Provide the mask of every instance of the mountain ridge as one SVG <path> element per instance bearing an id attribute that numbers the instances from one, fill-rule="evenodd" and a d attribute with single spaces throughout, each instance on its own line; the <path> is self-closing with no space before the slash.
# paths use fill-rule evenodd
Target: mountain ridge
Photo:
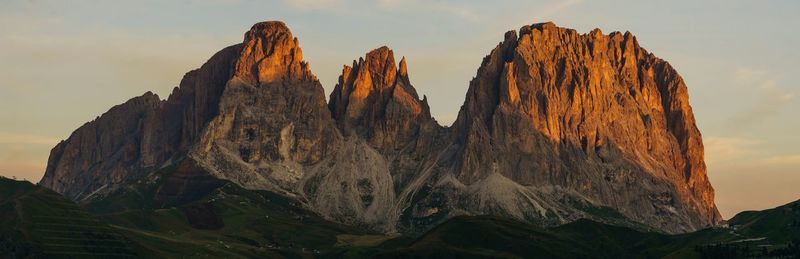
<path id="1" fill-rule="evenodd" d="M 669 65 L 641 48 L 630 33 L 604 35 L 597 29 L 585 35 L 544 22 L 505 33 L 505 39 L 483 61 L 469 87 L 459 116 L 451 127 L 441 127 L 430 114 L 426 96 L 420 99 L 409 78 L 405 57 L 396 65 L 393 51 L 384 45 L 345 67 L 327 103 L 321 84 L 303 59 L 299 42 L 283 22 L 260 22 L 246 32 L 243 42 L 221 50 L 200 68 L 186 74 L 180 84 L 165 101 L 149 93 L 120 105 L 80 128 L 53 149 L 41 184 L 79 201 L 109 193 L 127 181 L 139 179 L 167 166 L 188 163 L 214 177 L 229 180 L 246 188 L 272 191 L 296 200 L 330 220 L 384 232 L 421 232 L 455 215 L 500 215 L 548 226 L 586 218 L 614 221 L 618 219 L 592 213 L 599 208 L 612 207 L 626 218 L 672 233 L 685 232 L 716 224 L 721 219 L 713 203 L 713 191 L 705 175 L 700 136 L 694 121 L 683 81 Z"/>

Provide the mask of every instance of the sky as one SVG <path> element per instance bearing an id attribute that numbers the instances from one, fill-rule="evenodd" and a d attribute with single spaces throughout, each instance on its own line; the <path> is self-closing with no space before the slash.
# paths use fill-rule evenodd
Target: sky
<path id="1" fill-rule="evenodd" d="M 482 59 L 503 37 L 504 32 L 546 20 L 585 33 L 597 27 L 605 33 L 631 31 L 643 47 L 672 64 L 686 81 L 697 122 L 703 136 L 710 180 L 716 191 L 716 203 L 726 219 L 743 210 L 766 209 L 800 199 L 800 103 L 800 82 L 791 79 L 800 72 L 800 14 L 800 1 L 602 1 L 580 0 L 553 1 L 341 0 L 306 0 L 264 1 L 236 0 L 118 1 L 2 0 L 0 11 L 0 175 L 38 181 L 43 175 L 50 149 L 78 127 L 128 99 L 150 90 L 165 98 L 186 72 L 198 67 L 216 51 L 242 41 L 243 33 L 255 22 L 282 19 L 300 41 L 304 56 L 328 93 L 333 88 L 344 64 L 348 64 L 372 49 L 386 45 L 407 58 L 409 74 L 419 93 L 428 96 L 433 114 L 441 124 L 452 124 L 464 99 L 469 80 L 473 78 Z"/>

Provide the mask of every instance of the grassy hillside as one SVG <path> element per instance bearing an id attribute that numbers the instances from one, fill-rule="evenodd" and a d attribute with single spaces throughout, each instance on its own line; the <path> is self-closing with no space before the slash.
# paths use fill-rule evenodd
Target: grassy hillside
<path id="1" fill-rule="evenodd" d="M 800 240 L 800 200 L 781 206 L 775 208 L 762 211 L 747 211 L 738 214 L 729 221 L 729 224 L 736 226 L 738 232 L 748 236 L 753 236 L 764 237 L 770 241 L 778 243 L 783 243 L 795 240 Z"/>
<path id="2" fill-rule="evenodd" d="M 108 258 L 112 257 L 161 258 L 303 258 L 326 257 L 360 257 L 377 250 L 380 244 L 394 237 L 374 233 L 328 221 L 313 213 L 301 208 L 297 202 L 271 192 L 246 190 L 230 182 L 191 177 L 192 181 L 180 182 L 182 187 L 176 189 L 174 175 L 188 176 L 179 168 L 168 168 L 140 182 L 133 182 L 101 199 L 95 200 L 81 207 L 54 192 L 25 182 L 2 179 L 0 183 L 0 207 L 4 213 L 0 214 L 0 258 Z M 177 189 L 183 189 L 189 192 L 172 192 Z"/>
<path id="3" fill-rule="evenodd" d="M 432 230 L 407 247 L 383 252 L 377 257 L 386 258 L 407 257 L 438 258 L 444 256 L 456 256 L 462 258 L 529 258 L 533 257 L 552 258 L 635 258 L 664 257 L 675 250 L 665 251 L 660 249 L 674 241 L 675 237 L 653 232 L 642 232 L 628 228 L 607 225 L 589 220 L 581 220 L 555 228 L 543 229 L 524 223 L 496 217 L 481 216 L 477 217 L 456 217 Z"/>
<path id="4" fill-rule="evenodd" d="M 182 163 L 176 167 L 169 167 L 116 191 L 101 199 L 95 200 L 87 204 L 87 208 L 137 244 L 138 252 L 149 257 L 183 257 L 251 258 L 256 257 L 281 258 L 296 258 L 320 256 L 325 253 L 335 253 L 345 249 L 351 243 L 357 247 L 374 245 L 364 239 L 389 239 L 384 236 L 328 221 L 314 213 L 301 208 L 298 202 L 272 192 L 247 190 L 229 182 L 210 177 L 191 164 Z"/>
<path id="5" fill-rule="evenodd" d="M 462 258 L 529 258 L 533 257 L 556 258 L 800 258 L 800 200 L 777 208 L 761 211 L 743 212 L 731 219 L 729 225 L 678 235 L 670 235 L 625 227 L 609 225 L 588 220 L 580 220 L 557 227 L 545 229 L 524 223 L 502 218 L 485 216 L 471 217 L 466 216 L 453 218 L 405 246 L 379 252 L 376 257 L 387 258 L 409 257 L 422 258 L 457 257 Z"/>
<path id="6" fill-rule="evenodd" d="M 580 220 L 554 228 L 541 228 L 530 224 L 493 216 L 462 216 L 451 219 L 420 236 L 382 235 L 328 221 L 314 213 L 301 208 L 298 202 L 272 192 L 247 190 L 231 183 L 206 177 L 184 166 L 167 168 L 141 181 L 133 182 L 101 199 L 95 200 L 81 207 L 53 192 L 29 183 L 0 178 L 0 235 L 0 258 L 44 257 L 49 258 L 107 258 L 111 257 L 180 258 L 371 258 L 623 258 L 789 258 L 800 255 L 800 201 L 760 212 L 743 212 L 730 220 L 731 227 L 708 229 L 681 235 L 670 235 L 629 227 L 608 225 L 590 220 Z"/>
<path id="7" fill-rule="evenodd" d="M 181 255 L 235 258 L 260 257 L 281 258 L 310 257 L 337 249 L 340 236 L 361 236 L 370 234 L 354 228 L 327 221 L 314 214 L 299 208 L 283 197 L 267 192 L 245 190 L 233 184 L 227 183 L 200 200 L 175 207 L 152 209 L 106 214 L 100 217 L 146 249 L 144 253 L 160 257 L 176 257 Z"/>
<path id="8" fill-rule="evenodd" d="M 131 242 L 112 227 L 80 207 L 56 193 L 47 189 L 36 186 L 28 182 L 17 181 L 0 177 L 0 242 L 0 254 L 4 258 L 22 258 L 35 257 L 58 258 L 106 258 L 110 257 L 131 258 L 137 255 L 131 246 Z"/>

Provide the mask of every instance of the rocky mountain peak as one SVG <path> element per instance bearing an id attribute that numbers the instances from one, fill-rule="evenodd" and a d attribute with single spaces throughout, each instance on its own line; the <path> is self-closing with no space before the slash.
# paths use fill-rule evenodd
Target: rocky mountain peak
<path id="1" fill-rule="evenodd" d="M 291 31 L 285 23 L 281 21 L 264 21 L 255 24 L 251 27 L 249 31 L 245 32 L 245 42 L 259 38 L 266 38 L 283 35 L 288 35 L 291 39 Z"/>
<path id="2" fill-rule="evenodd" d="M 323 88 L 304 60 L 298 39 L 294 37 L 289 29 L 283 22 L 268 21 L 256 24 L 246 33 L 237 58 L 234 63 L 234 74 L 225 84 L 225 89 L 220 98 L 219 113 L 206 127 L 203 139 L 192 154 L 207 160 L 216 159 L 229 159 L 231 154 L 236 155 L 243 162 L 242 166 L 263 161 L 290 161 L 298 163 L 309 163 L 319 160 L 331 147 L 336 140 L 336 135 L 331 117 L 326 105 Z"/>
<path id="3" fill-rule="evenodd" d="M 367 53 L 363 61 L 364 62 L 358 66 L 369 71 L 374 80 L 378 83 L 374 85 L 381 88 L 391 87 L 395 83 L 397 68 L 394 57 L 393 51 L 386 46 L 382 46 Z"/>
<path id="4" fill-rule="evenodd" d="M 161 102 L 156 94 L 148 93 L 113 108 L 95 120 L 75 130 L 71 137 L 52 150 L 48 167 L 40 184 L 60 192 L 75 200 L 83 199 L 112 190 L 114 185 L 129 179 L 135 179 L 156 169 L 191 157 L 196 159 L 212 172 L 229 172 L 215 168 L 214 159 L 232 159 L 235 154 L 237 161 L 286 160 L 303 162 L 314 161 L 330 148 L 329 143 L 336 141 L 333 121 L 326 106 L 323 89 L 303 60 L 299 42 L 282 22 L 262 22 L 255 25 L 245 33 L 243 43 L 227 47 L 215 54 L 199 68 L 188 72 L 166 100 Z M 264 186 L 264 181 L 252 180 L 252 184 Z M 229 141 L 239 142 L 235 145 L 226 145 Z M 221 178 L 227 178 L 225 174 L 216 174 Z"/>
<path id="5" fill-rule="evenodd" d="M 676 215 L 673 223 L 661 222 L 679 233 L 685 225 L 693 228 L 713 224 L 721 219 L 713 202 L 713 190 L 708 182 L 702 157 L 703 149 L 683 81 L 669 64 L 641 48 L 632 33 L 614 32 L 605 36 L 598 28 L 584 35 L 548 22 L 521 27 L 518 34 L 513 31 L 506 33 L 504 39 L 484 60 L 469 88 L 465 102 L 454 125 L 457 139 L 462 143 L 466 159 L 459 165 L 460 179 L 468 183 L 485 178 L 486 172 L 497 171 L 518 183 L 537 185 L 542 182 L 560 182 L 583 193 L 597 192 L 589 196 L 603 197 L 605 190 L 631 188 L 606 180 L 591 181 L 588 175 L 597 174 L 599 179 L 617 179 L 619 173 L 605 168 L 613 164 L 635 172 L 636 177 L 669 178 L 662 187 L 652 187 L 652 191 L 663 189 L 662 197 L 641 204 L 656 212 Z M 526 160 L 531 163 L 528 167 L 548 168 L 546 176 L 536 172 L 522 173 Z M 560 150 L 561 155 L 543 154 L 538 150 Z M 508 165 L 496 164 L 505 160 L 516 161 Z M 638 218 L 644 215 L 637 212 L 627 216 Z M 486 149 L 496 151 L 487 157 Z"/>
<path id="6" fill-rule="evenodd" d="M 254 25 L 245 35 L 243 42 L 221 50 L 198 69 L 189 72 L 165 102 L 150 92 L 114 108 L 80 128 L 53 149 L 42 184 L 75 200 L 87 199 L 176 163 L 188 163 L 204 175 L 229 180 L 246 188 L 270 190 L 297 200 L 329 219 L 385 231 L 421 231 L 457 214 L 501 215 L 549 226 L 584 218 L 603 220 L 632 220 L 669 232 L 684 232 L 716 223 L 721 219 L 713 202 L 714 193 L 706 176 L 700 132 L 695 125 L 686 87 L 678 73 L 667 63 L 640 47 L 633 34 L 614 32 L 607 35 L 598 30 L 583 34 L 548 23 L 533 24 L 506 33 L 496 47 L 484 58 L 468 88 L 465 101 L 452 128 L 442 128 L 431 116 L 426 97 L 421 100 L 411 82 L 405 57 L 397 64 L 392 50 L 382 46 L 345 66 L 326 104 L 323 88 L 304 61 L 298 41 L 282 22 L 265 22 Z M 605 208 L 615 209 L 620 215 L 606 215 Z"/>
<path id="7" fill-rule="evenodd" d="M 255 24 L 245 34 L 240 57 L 235 66 L 235 75 L 243 81 L 253 85 L 268 84 L 272 82 L 285 80 L 296 81 L 313 81 L 317 78 L 312 74 L 308 65 L 303 59 L 302 51 L 299 46 L 298 39 L 293 37 L 291 31 L 283 22 L 275 21 L 268 21 Z"/>
<path id="8" fill-rule="evenodd" d="M 420 100 L 415 88 L 410 84 L 405 57 L 401 60 L 399 69 L 395 61 L 393 51 L 386 46 L 382 46 L 367 53 L 365 57 L 353 62 L 353 67 L 345 66 L 337 84 L 331 94 L 329 107 L 339 126 L 345 134 L 356 133 L 376 142 L 397 142 L 389 137 L 400 137 L 404 139 L 415 135 L 421 121 L 431 120 L 429 108 L 426 100 Z M 384 145 L 375 143 L 380 146 Z"/>
<path id="9" fill-rule="evenodd" d="M 405 56 L 403 56 L 400 61 L 398 70 L 397 75 L 399 78 L 403 79 L 406 83 L 410 84 L 408 76 L 406 59 Z"/>

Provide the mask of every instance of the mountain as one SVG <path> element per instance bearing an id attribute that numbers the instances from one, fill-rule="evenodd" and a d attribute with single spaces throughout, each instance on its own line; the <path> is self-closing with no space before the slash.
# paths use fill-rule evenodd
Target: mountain
<path id="1" fill-rule="evenodd" d="M 487 190 L 475 195 L 479 211 L 495 215 L 498 211 L 511 213 L 516 218 L 541 218 L 551 214 L 557 223 L 572 220 L 576 214 L 565 199 L 611 207 L 631 219 L 673 233 L 684 232 L 715 224 L 722 220 L 715 206 L 713 190 L 706 176 L 701 135 L 696 126 L 683 80 L 669 64 L 641 48 L 633 34 L 615 32 L 605 36 L 598 28 L 587 34 L 557 27 L 551 23 L 542 23 L 507 32 L 504 40 L 483 61 L 476 76 L 470 83 L 465 102 L 452 128 L 454 157 L 449 168 L 457 183 L 469 186 L 484 185 Z"/>
<path id="2" fill-rule="evenodd" d="M 721 219 L 713 202 L 713 190 L 705 174 L 701 136 L 696 127 L 683 80 L 669 64 L 644 50 L 630 33 L 603 34 L 597 29 L 586 35 L 548 23 L 536 24 L 506 33 L 503 41 L 485 58 L 469 86 L 464 103 L 453 126 L 443 127 L 431 116 L 427 98 L 419 96 L 408 73 L 408 63 L 404 57 L 397 65 L 392 49 L 379 47 L 345 67 L 327 102 L 323 88 L 304 60 L 298 41 L 283 22 L 261 22 L 245 33 L 243 42 L 220 50 L 198 69 L 188 72 L 166 100 L 148 92 L 117 106 L 78 129 L 52 149 L 45 174 L 40 184 L 84 205 L 103 200 L 137 182 L 160 177 L 165 168 L 177 168 L 162 187 L 153 190 L 153 202 L 161 205 L 190 200 L 224 180 L 247 189 L 274 192 L 331 221 L 384 233 L 422 233 L 458 215 L 496 215 L 544 226 L 555 226 L 583 218 L 642 229 L 654 228 L 669 233 L 682 233 L 717 224 Z"/>

